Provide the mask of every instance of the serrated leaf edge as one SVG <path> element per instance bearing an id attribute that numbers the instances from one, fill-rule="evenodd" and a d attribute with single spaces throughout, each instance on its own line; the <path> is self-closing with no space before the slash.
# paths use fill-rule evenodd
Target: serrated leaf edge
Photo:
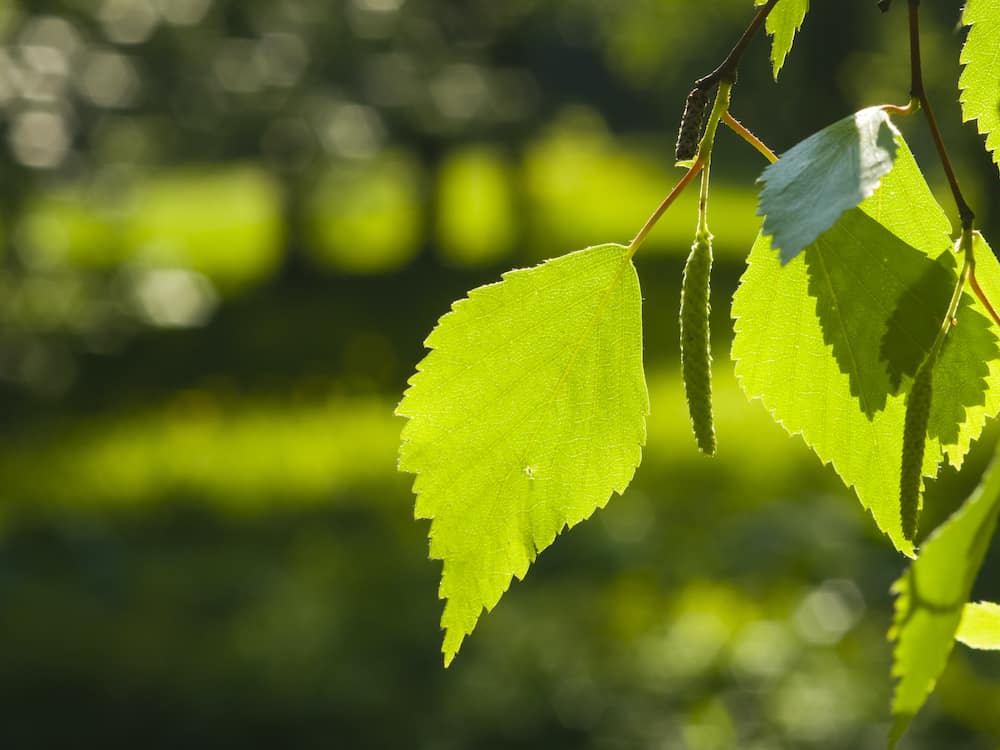
<path id="1" fill-rule="evenodd" d="M 992 159 L 1000 169 L 1000 129 L 988 130 L 978 115 L 972 115 L 968 113 L 966 107 L 968 103 L 970 87 L 967 82 L 967 66 L 972 63 L 972 59 L 967 55 L 969 40 L 976 31 L 975 28 L 977 23 L 968 18 L 968 7 L 967 5 L 962 18 L 962 25 L 969 29 L 968 34 L 960 52 L 959 62 L 964 67 L 959 79 L 960 96 L 959 100 L 962 110 L 963 122 L 970 122 L 975 121 L 978 134 L 985 137 L 987 151 L 992 154 Z M 996 142 L 991 143 L 996 138 Z"/>
<path id="2" fill-rule="evenodd" d="M 806 0 L 805 7 L 799 20 L 795 22 L 793 34 L 787 48 L 779 57 L 775 43 L 777 34 L 776 30 L 772 30 L 771 20 L 770 16 L 766 23 L 766 30 L 772 41 L 770 57 L 772 65 L 773 79 L 777 81 L 780 73 L 794 45 L 795 40 L 804 23 L 805 18 L 809 11 L 809 0 Z M 761 6 L 767 0 L 762 0 L 756 4 Z"/>
<path id="3" fill-rule="evenodd" d="M 445 668 L 451 665 L 466 636 L 470 636 L 483 613 L 491 613 L 509 589 L 515 579 L 522 581 L 540 553 L 549 547 L 563 532 L 588 519 L 597 511 L 606 507 L 613 495 L 621 496 L 630 484 L 642 460 L 642 451 L 648 439 L 647 420 L 650 413 L 648 386 L 642 417 L 640 438 L 635 446 L 634 458 L 626 468 L 627 478 L 618 486 L 613 486 L 607 497 L 596 503 L 589 513 L 578 519 L 566 519 L 548 542 L 540 547 L 532 540 L 534 548 L 529 554 L 528 564 L 523 571 L 515 571 L 509 576 L 494 602 L 484 602 L 472 626 L 468 631 L 455 634 L 444 623 L 446 613 L 442 612 L 441 625 L 445 635 L 442 647 Z M 448 311 L 439 317 L 424 343 L 427 352 L 416 365 L 414 374 L 407 380 L 408 386 L 393 413 L 407 420 L 402 429 L 396 470 L 415 475 L 410 489 L 415 496 L 415 520 L 429 520 L 428 540 L 434 537 L 435 516 L 421 514 L 417 511 L 422 493 L 420 486 L 422 472 L 406 466 L 406 446 L 411 442 L 407 435 L 412 420 L 417 414 L 408 413 L 403 409 L 407 398 L 418 384 L 428 355 L 436 348 L 429 343 L 434 332 L 476 294 L 505 283 L 512 275 L 532 270 L 551 261 L 566 257 L 566 255 L 548 259 L 534 266 L 511 269 L 501 274 L 500 280 L 479 286 L 471 290 L 463 297 L 453 302 Z M 623 253 L 621 268 L 603 293 L 607 294 L 620 282 L 622 274 L 630 267 L 636 273 L 627 247 L 618 244 Z M 429 558 L 443 562 L 438 598 L 445 602 L 445 611 L 450 600 L 444 592 L 445 558 L 435 556 L 432 551 Z M 568 254 L 583 253 L 605 245 L 588 247 Z M 592 317 L 596 324 L 602 315 L 598 312 Z M 589 331 L 580 335 L 581 346 Z M 563 370 L 568 373 L 571 360 Z"/>
<path id="4" fill-rule="evenodd" d="M 875 517 L 872 507 L 862 499 L 856 488 L 856 483 L 845 481 L 836 459 L 821 454 L 818 448 L 808 439 L 803 430 L 792 430 L 777 413 L 777 408 L 770 404 L 765 394 L 752 394 L 744 380 L 745 376 L 740 372 L 739 364 L 742 360 L 731 351 L 737 381 L 741 390 L 750 402 L 759 401 L 775 423 L 779 425 L 790 437 L 798 437 L 820 461 L 823 466 L 832 466 L 841 482 L 854 494 L 859 503 L 871 517 L 876 528 L 885 535 L 900 553 L 912 559 L 916 557 L 915 546 L 904 539 L 904 544 L 897 543 L 890 533 L 883 529 Z M 741 317 L 732 314 L 734 336 L 740 332 Z M 745 274 L 753 262 L 748 260 Z M 825 345 L 825 349 L 833 350 L 829 345 Z M 925 479 L 934 477 L 924 474 Z M 736 293 L 732 301 L 735 302 Z"/>

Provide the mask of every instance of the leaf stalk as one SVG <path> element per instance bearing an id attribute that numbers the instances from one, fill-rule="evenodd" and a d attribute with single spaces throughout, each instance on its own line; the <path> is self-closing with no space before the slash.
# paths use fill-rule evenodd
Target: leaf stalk
<path id="1" fill-rule="evenodd" d="M 706 155 L 702 147 L 705 143 L 714 144 L 714 134 L 719 121 L 728 110 L 731 87 L 735 83 L 738 66 L 751 40 L 763 25 L 771 12 L 780 0 L 770 0 L 760 7 L 743 33 L 725 59 L 710 73 L 695 82 L 695 88 L 707 89 L 719 83 L 720 87 L 716 97 L 716 104 L 713 108 L 714 125 L 711 117 L 699 147 L 699 154 L 686 173 L 659 205 L 627 247 L 627 257 L 631 258 L 665 212 L 706 164 Z M 715 117 L 723 86 L 725 87 L 725 105 Z M 706 141 L 710 131 L 712 136 Z"/>
<path id="2" fill-rule="evenodd" d="M 702 169 L 706 169 L 709 163 L 716 133 L 724 112 L 728 109 L 732 84 L 723 81 L 719 86 L 705 132 L 699 144 L 698 155 L 685 174 L 652 214 L 627 247 L 627 257 L 632 258 L 635 253 L 666 211 Z M 707 184 L 703 183 L 703 194 L 707 189 Z M 702 212 L 700 209 L 699 214 L 699 227 L 700 225 Z M 707 201 L 707 195 L 703 195 L 701 201 Z"/>
<path id="3" fill-rule="evenodd" d="M 917 113 L 921 108 L 919 99 L 915 98 L 911 98 L 907 105 L 894 105 L 888 104 L 881 107 L 882 111 L 890 114 L 894 114 L 904 116 L 908 116 Z"/>
<path id="4" fill-rule="evenodd" d="M 778 157 L 766 144 L 747 128 L 728 111 L 723 112 L 722 120 L 728 127 L 761 154 L 769 163 L 773 163 L 777 161 Z"/>
<path id="5" fill-rule="evenodd" d="M 631 258 L 662 216 L 705 165 L 704 159 L 699 155 L 692 164 L 684 175 L 654 211 L 627 247 L 627 256 Z"/>

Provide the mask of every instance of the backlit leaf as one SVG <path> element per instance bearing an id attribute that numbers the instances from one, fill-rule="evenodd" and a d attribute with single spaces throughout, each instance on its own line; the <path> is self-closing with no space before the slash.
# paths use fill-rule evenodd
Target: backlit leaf
<path id="1" fill-rule="evenodd" d="M 1000 604 L 988 602 L 967 603 L 963 610 L 961 620 L 955 635 L 955 639 L 972 648 L 987 650 L 1000 650 Z"/>
<path id="2" fill-rule="evenodd" d="M 764 216 L 763 232 L 772 238 L 772 247 L 779 250 L 782 263 L 787 263 L 834 224 L 844 212 L 858 205 L 876 190 L 884 176 L 891 170 L 901 138 L 885 113 L 878 106 L 860 111 L 825 128 L 796 145 L 764 170 L 758 182 L 762 183 L 757 214 Z"/>
<path id="3" fill-rule="evenodd" d="M 890 636 L 895 642 L 893 676 L 898 679 L 893 702 L 894 723 L 891 734 L 891 744 L 896 743 L 932 690 L 947 661 L 972 587 L 995 528 L 1000 507 L 1000 464 L 995 461 L 977 489 L 961 508 L 936 530 L 923 546 L 921 554 L 892 588 L 897 595 L 894 623 Z"/>
<path id="4" fill-rule="evenodd" d="M 824 463 L 830 463 L 901 552 L 913 555 L 913 546 L 901 531 L 899 490 L 905 399 L 917 370 L 940 327 L 958 273 L 946 217 L 931 194 L 905 144 L 901 142 L 896 166 L 873 196 L 848 213 L 792 262 L 783 267 L 763 235 L 755 244 L 733 303 L 735 331 L 732 353 L 740 383 L 749 398 L 759 398 L 790 434 L 800 434 Z M 934 476 L 943 457 L 958 467 L 988 418 L 1000 411 L 1000 364 L 996 328 L 977 299 L 965 293 L 958 314 L 958 325 L 952 330 L 934 368 L 933 396 L 923 466 L 924 476 Z M 984 240 L 976 235 L 977 277 L 989 297 L 1000 299 L 1000 268 Z"/>
<path id="5" fill-rule="evenodd" d="M 771 58 L 774 78 L 777 79 L 786 58 L 792 46 L 796 32 L 800 29 L 809 8 L 809 0 L 783 0 L 774 7 L 766 20 L 766 30 L 772 37 L 772 45 Z M 765 4 L 768 0 L 755 0 L 755 5 L 759 6 Z"/>
<path id="6" fill-rule="evenodd" d="M 443 316 L 424 344 L 431 350 L 418 366 L 396 414 L 410 418 L 402 433 L 399 469 L 415 474 L 416 517 L 430 519 L 430 557 L 444 561 L 439 595 L 447 600 L 443 615 L 445 664 L 450 662 L 484 610 L 492 610 L 514 577 L 523 578 L 538 552 L 550 545 L 563 528 L 578 523 L 627 487 L 641 458 L 648 401 L 642 366 L 641 296 L 636 272 L 623 246 L 604 244 L 506 274 L 501 282 L 475 289 Z"/>
<path id="7" fill-rule="evenodd" d="M 977 120 L 979 133 L 986 135 L 986 147 L 992 153 L 994 162 L 1000 167 L 1000 4 L 995 0 L 967 0 L 962 19 L 964 24 L 971 27 L 961 54 L 960 61 L 965 67 L 959 81 L 963 114 L 966 121 Z"/>

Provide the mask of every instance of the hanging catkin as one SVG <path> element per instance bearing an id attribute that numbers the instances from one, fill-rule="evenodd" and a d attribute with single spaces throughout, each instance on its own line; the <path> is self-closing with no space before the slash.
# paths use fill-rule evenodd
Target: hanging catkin
<path id="1" fill-rule="evenodd" d="M 709 295 L 712 260 L 711 234 L 699 233 L 688 257 L 683 276 L 680 317 L 682 374 L 692 426 L 699 448 L 707 455 L 714 455 L 716 447 L 715 434 L 712 415 L 710 329 L 709 325 L 710 301 Z"/>
<path id="2" fill-rule="evenodd" d="M 675 157 L 678 162 L 694 158 L 697 153 L 699 141 L 701 137 L 703 124 L 709 103 L 709 90 L 696 87 L 688 94 L 681 120 L 675 150 Z"/>
<path id="3" fill-rule="evenodd" d="M 918 519 L 919 503 L 922 480 L 922 469 L 932 396 L 932 379 L 934 362 L 936 358 L 931 356 L 919 368 L 906 401 L 900 483 L 900 510 L 903 535 L 907 540 L 912 542 L 916 535 Z"/>

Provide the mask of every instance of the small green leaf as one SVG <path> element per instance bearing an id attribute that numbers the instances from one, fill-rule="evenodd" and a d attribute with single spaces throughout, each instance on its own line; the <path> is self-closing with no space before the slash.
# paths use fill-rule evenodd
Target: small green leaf
<path id="1" fill-rule="evenodd" d="M 1000 167 L 1000 63 L 1000 4 L 995 0 L 968 0 L 963 13 L 962 23 L 971 27 L 961 54 L 960 61 L 965 67 L 959 81 L 963 114 L 966 121 L 977 120 L 979 133 L 986 135 L 986 147 L 993 155 L 994 162 Z"/>
<path id="2" fill-rule="evenodd" d="M 795 35 L 800 28 L 809 9 L 809 0 L 784 0 L 775 6 L 769 15 L 766 22 L 766 30 L 772 37 L 772 45 L 771 58 L 774 78 L 776 81 L 787 56 L 792 47 Z M 755 6 L 764 5 L 768 0 L 755 0 Z"/>
<path id="3" fill-rule="evenodd" d="M 972 648 L 984 650 L 1000 650 L 1000 604 L 988 602 L 967 603 L 963 610 L 961 620 L 955 635 L 955 639 Z"/>
<path id="4" fill-rule="evenodd" d="M 760 192 L 758 214 L 764 216 L 763 232 L 772 238 L 772 247 L 779 250 L 782 263 L 789 262 L 837 221 L 844 212 L 858 205 L 877 189 L 882 179 L 892 168 L 901 137 L 884 112 L 878 106 L 860 111 L 833 124 L 802 141 L 765 169 L 758 181 L 763 185 Z"/>
<path id="5" fill-rule="evenodd" d="M 483 609 L 492 610 L 514 577 L 523 578 L 538 552 L 550 545 L 563 528 L 582 521 L 627 487 L 641 458 L 648 402 L 642 364 L 641 298 L 637 274 L 624 246 L 603 244 L 504 275 L 503 281 L 473 290 L 441 319 L 424 344 L 431 350 L 418 366 L 396 414 L 410 418 L 402 433 L 399 469 L 415 474 L 416 517 L 430 519 L 430 557 L 444 561 L 439 595 L 447 600 L 442 619 L 445 665 L 451 662 L 465 636 L 471 633 Z"/>
<path id="6" fill-rule="evenodd" d="M 894 724 L 891 733 L 891 744 L 895 745 L 932 690 L 947 661 L 973 584 L 996 526 L 1000 505 L 1000 463 L 996 459 L 977 489 L 961 508 L 936 530 L 923 546 L 921 554 L 892 588 L 897 595 L 894 623 L 889 636 L 895 643 L 893 675 L 897 680 L 893 703 Z"/>
<path id="7" fill-rule="evenodd" d="M 732 307 L 736 330 L 731 352 L 741 386 L 749 398 L 760 398 L 773 416 L 791 435 L 800 434 L 824 463 L 830 463 L 901 552 L 912 556 L 913 546 L 903 533 L 899 494 L 906 394 L 941 325 L 958 274 L 947 219 L 930 192 L 904 142 L 896 166 L 873 196 L 850 211 L 792 262 L 783 267 L 764 236 L 757 239 Z M 944 457 L 957 467 L 989 417 L 1000 411 L 1000 363 L 996 329 L 979 301 L 966 292 L 957 315 L 959 323 L 948 336 L 933 371 L 933 395 L 923 462 L 923 476 L 934 476 Z M 976 235 L 977 277 L 989 298 L 1000 299 L 1000 267 L 983 239 Z"/>

